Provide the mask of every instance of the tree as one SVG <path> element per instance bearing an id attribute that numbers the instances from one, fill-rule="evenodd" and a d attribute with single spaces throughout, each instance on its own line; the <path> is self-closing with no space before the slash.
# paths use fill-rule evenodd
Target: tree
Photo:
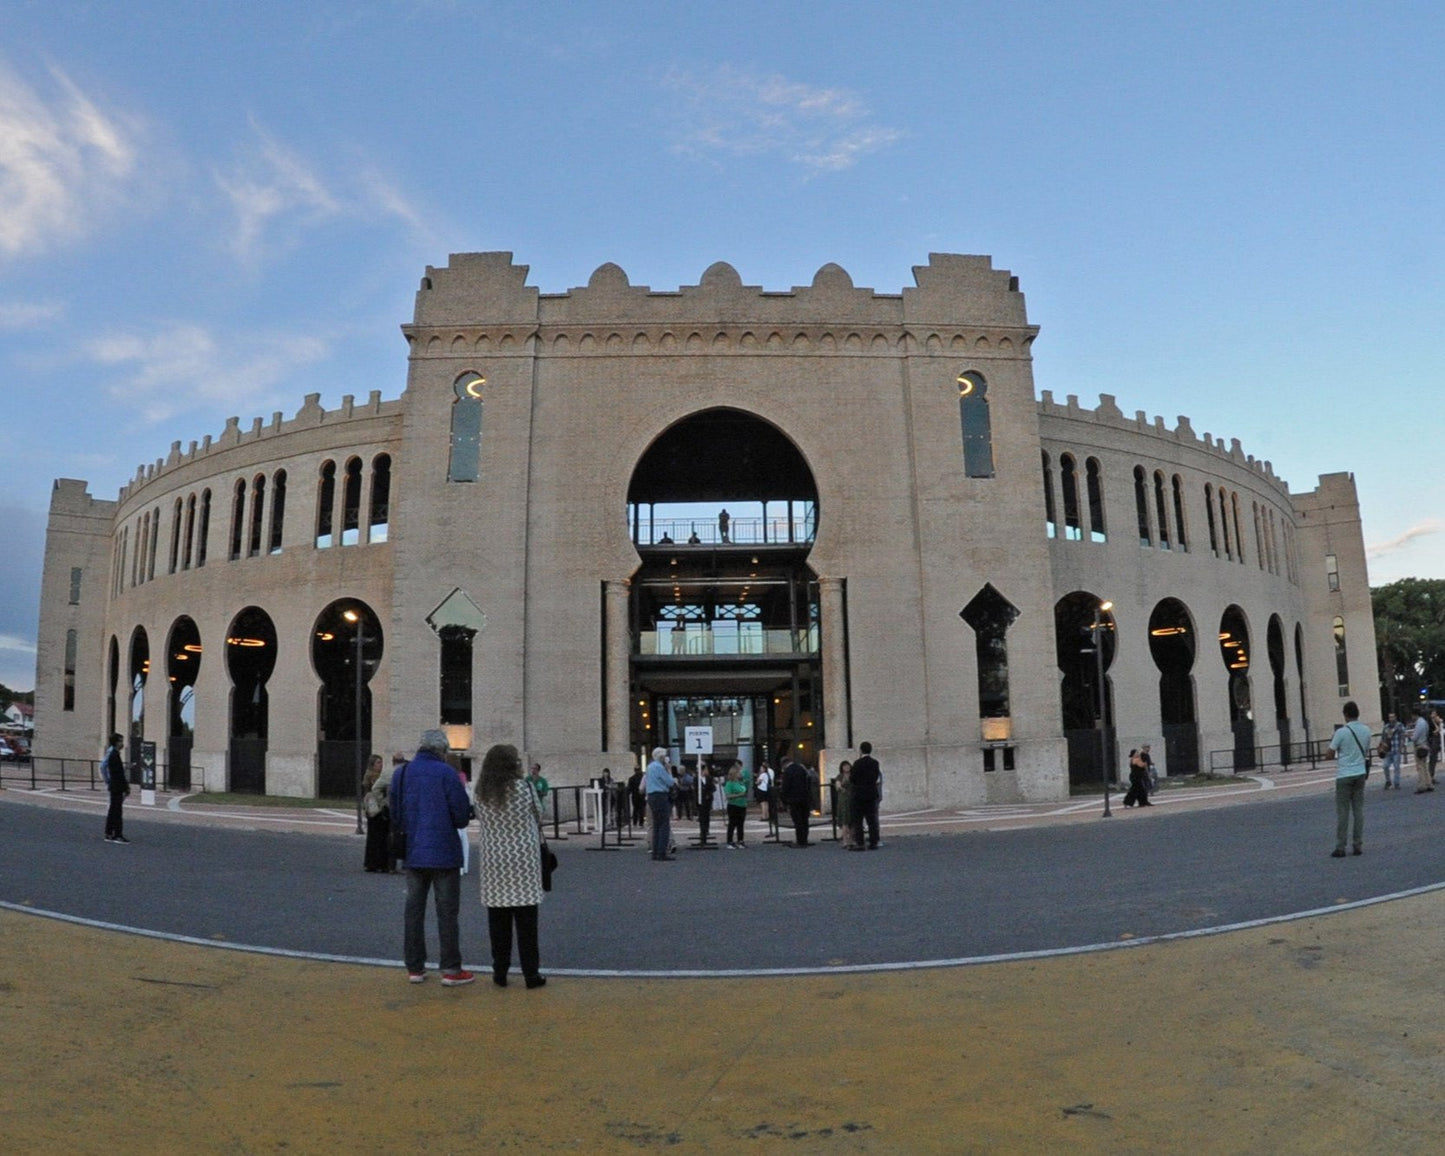
<path id="1" fill-rule="evenodd" d="M 1371 590 L 1376 634 L 1382 710 L 1400 715 L 1420 701 L 1422 697 L 1445 697 L 1445 580 L 1408 578 Z"/>

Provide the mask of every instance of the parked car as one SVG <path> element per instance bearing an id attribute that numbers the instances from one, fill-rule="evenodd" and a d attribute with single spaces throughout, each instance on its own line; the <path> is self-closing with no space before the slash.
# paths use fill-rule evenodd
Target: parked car
<path id="1" fill-rule="evenodd" d="M 16 750 L 10 744 L 6 739 L 0 738 L 0 760 L 7 761 L 16 761 L 18 757 Z"/>
<path id="2" fill-rule="evenodd" d="M 29 740 L 23 736 L 6 734 L 0 737 L 10 746 L 19 761 L 29 761 L 32 752 Z"/>

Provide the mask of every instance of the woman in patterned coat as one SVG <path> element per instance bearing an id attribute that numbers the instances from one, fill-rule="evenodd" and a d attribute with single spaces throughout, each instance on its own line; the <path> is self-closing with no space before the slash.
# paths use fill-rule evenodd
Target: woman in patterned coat
<path id="1" fill-rule="evenodd" d="M 487 908 L 495 985 L 505 987 L 512 954 L 513 930 L 515 926 L 521 968 L 528 989 L 544 986 L 546 979 L 539 974 L 538 906 L 544 895 L 541 867 L 542 817 L 535 792 L 523 777 L 522 764 L 516 747 L 509 745 L 493 745 L 484 755 L 476 787 L 476 808 L 480 824 L 479 855 L 481 900 Z"/>

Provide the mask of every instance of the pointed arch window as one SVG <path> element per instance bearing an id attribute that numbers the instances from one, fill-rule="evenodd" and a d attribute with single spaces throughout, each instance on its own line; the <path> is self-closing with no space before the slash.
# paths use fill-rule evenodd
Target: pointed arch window
<path id="1" fill-rule="evenodd" d="M 1169 522 L 1169 513 L 1165 493 L 1165 481 L 1163 472 L 1156 470 L 1154 476 L 1155 505 L 1158 522 L 1158 533 L 1160 549 L 1171 550 L 1171 540 Z"/>
<path id="2" fill-rule="evenodd" d="M 1134 484 L 1139 541 L 1140 547 L 1150 547 L 1153 543 L 1151 534 L 1147 477 L 1142 465 L 1134 468 Z"/>
<path id="3" fill-rule="evenodd" d="M 987 383 L 980 373 L 968 371 L 960 374 L 957 379 L 965 474 L 969 478 L 991 478 L 995 474 L 991 440 L 991 421 L 987 396 Z"/>
<path id="4" fill-rule="evenodd" d="M 1066 540 L 1075 541 L 1082 539 L 1082 535 L 1076 463 L 1072 455 L 1063 453 L 1060 458 L 1060 466 L 1064 511 L 1065 535 Z"/>
<path id="5" fill-rule="evenodd" d="M 1172 476 L 1172 486 L 1175 521 L 1175 533 L 1177 548 L 1184 553 L 1189 551 L 1184 508 L 1184 488 L 1183 481 L 1180 475 L 1176 474 Z"/>
<path id="6" fill-rule="evenodd" d="M 321 465 L 318 481 L 316 519 L 315 547 L 319 549 L 328 548 L 333 545 L 334 509 L 336 482 L 336 466 L 334 461 L 328 460 Z"/>
<path id="7" fill-rule="evenodd" d="M 247 483 L 244 479 L 237 479 L 234 489 L 229 559 L 235 561 L 241 557 L 245 530 L 244 519 Z"/>
<path id="8" fill-rule="evenodd" d="M 379 543 L 388 541 L 391 474 L 391 459 L 389 454 L 380 454 L 373 460 L 368 525 L 368 542 Z"/>
<path id="9" fill-rule="evenodd" d="M 345 546 L 358 545 L 360 540 L 360 522 L 362 479 L 362 463 L 360 458 L 354 457 L 347 461 L 345 468 L 343 496 L 343 514 L 341 544 Z"/>
<path id="10" fill-rule="evenodd" d="M 1343 618 L 1336 616 L 1332 625 L 1337 673 L 1338 693 L 1340 697 L 1350 696 L 1350 688 L 1345 624 Z"/>
<path id="11" fill-rule="evenodd" d="M 287 478 L 287 471 L 281 468 L 273 475 L 269 532 L 268 552 L 273 555 L 281 553 L 283 540 Z"/>
<path id="12" fill-rule="evenodd" d="M 259 474 L 253 479 L 250 518 L 250 531 L 247 552 L 247 557 L 257 557 L 261 553 L 263 534 L 266 485 L 266 478 L 264 474 Z"/>
<path id="13" fill-rule="evenodd" d="M 449 482 L 476 482 L 480 474 L 480 456 L 482 439 L 485 377 L 475 372 L 467 372 L 458 377 L 454 383 L 454 398 L 451 416 L 451 436 L 448 478 Z"/>
<path id="14" fill-rule="evenodd" d="M 1086 476 L 1087 496 L 1090 520 L 1090 531 L 1091 541 L 1101 543 L 1107 541 L 1100 463 L 1096 457 L 1089 457 L 1086 462 Z"/>
<path id="15" fill-rule="evenodd" d="M 174 501 L 171 524 L 171 537 L 169 557 L 168 573 L 173 574 L 177 572 L 179 561 L 182 525 L 183 521 L 183 500 L 178 496 Z"/>
<path id="16" fill-rule="evenodd" d="M 202 492 L 196 546 L 196 568 L 203 568 L 207 559 L 209 526 L 212 500 L 211 492 L 208 487 Z"/>
<path id="17" fill-rule="evenodd" d="M 1051 460 L 1048 452 L 1044 451 L 1041 456 L 1043 485 L 1046 521 L 1046 534 L 1049 539 L 1057 538 L 1057 517 L 1053 481 L 1053 476 Z"/>

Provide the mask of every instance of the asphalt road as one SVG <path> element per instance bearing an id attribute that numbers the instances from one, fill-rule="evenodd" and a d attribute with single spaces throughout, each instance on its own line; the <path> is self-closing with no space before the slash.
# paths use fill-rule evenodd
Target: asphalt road
<path id="1" fill-rule="evenodd" d="M 542 908 L 543 965 L 552 973 L 713 973 L 902 965 L 1075 948 L 1264 920 L 1427 887 L 1445 881 L 1445 794 L 1382 793 L 1376 780 L 1367 793 L 1365 856 L 1333 860 L 1333 798 L 1327 794 L 1180 813 L 1161 808 L 1088 823 L 888 839 L 877 853 L 847 854 L 830 842 L 801 850 L 759 843 L 742 852 L 680 850 L 676 863 L 652 863 L 644 845 L 602 853 L 577 840 L 553 845 L 562 857 L 555 890 Z M 402 877 L 364 874 L 358 837 L 231 829 L 148 820 L 139 807 L 127 807 L 128 848 L 103 842 L 100 813 L 6 803 L 0 794 L 0 901 L 87 919 L 215 942 L 391 963 L 400 960 Z M 463 881 L 462 945 L 469 965 L 487 957 L 485 917 L 470 876 Z"/>

